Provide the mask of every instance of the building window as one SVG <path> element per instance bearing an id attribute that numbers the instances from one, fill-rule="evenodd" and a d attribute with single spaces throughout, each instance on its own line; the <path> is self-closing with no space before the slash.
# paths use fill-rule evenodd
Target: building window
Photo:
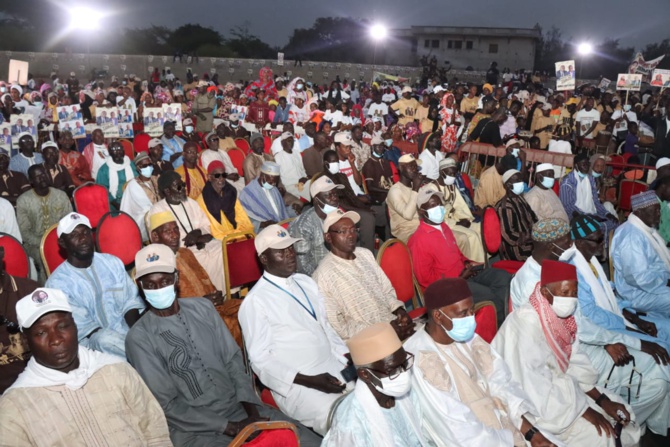
<path id="1" fill-rule="evenodd" d="M 466 49 L 470 50 L 473 49 L 473 41 L 466 41 Z"/>
<path id="2" fill-rule="evenodd" d="M 462 49 L 462 46 L 463 42 L 461 41 L 455 41 L 454 44 L 454 48 L 457 49 Z"/>
<path id="3" fill-rule="evenodd" d="M 426 39 L 424 42 L 424 46 L 425 48 L 429 48 L 430 46 L 430 40 Z"/>
<path id="4" fill-rule="evenodd" d="M 453 42 L 454 41 L 450 40 L 448 42 L 448 48 L 451 49 L 453 48 Z"/>
<path id="5" fill-rule="evenodd" d="M 498 53 L 498 44 L 489 44 L 489 53 Z"/>
<path id="6" fill-rule="evenodd" d="M 431 44 L 432 48 L 439 48 L 439 40 L 432 40 Z"/>

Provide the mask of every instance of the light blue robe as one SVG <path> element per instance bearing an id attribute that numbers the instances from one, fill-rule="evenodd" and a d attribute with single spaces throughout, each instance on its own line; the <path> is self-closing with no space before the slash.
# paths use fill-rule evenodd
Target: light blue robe
<path id="1" fill-rule="evenodd" d="M 160 140 L 163 146 L 163 153 L 162 160 L 166 161 L 170 161 L 170 157 L 174 154 L 179 152 L 183 152 L 183 147 L 186 141 L 183 139 L 175 135 L 172 139 L 168 139 L 163 135 Z M 180 156 L 175 160 L 171 162 L 175 169 L 183 165 L 183 156 Z"/>
<path id="2" fill-rule="evenodd" d="M 279 222 L 295 216 L 295 212 L 289 212 L 285 205 L 282 197 L 279 191 L 276 187 L 269 191 L 271 197 L 277 207 L 278 215 L 274 210 L 270 202 L 268 196 L 256 178 L 243 188 L 239 196 L 239 200 L 245 210 L 253 225 L 256 235 L 260 230 L 260 225 L 262 222 L 269 221 Z"/>
<path id="3" fill-rule="evenodd" d="M 69 302 L 73 310 L 72 314 L 77 325 L 79 341 L 83 346 L 125 358 L 125 339 L 129 328 L 124 317 L 127 312 L 133 309 L 144 310 L 145 304 L 139 296 L 137 287 L 126 271 L 121 261 L 114 256 L 107 254 L 95 253 L 91 266 L 87 268 L 75 268 L 67 261 L 60 265 L 47 280 L 46 287 L 59 289 L 66 293 Z"/>

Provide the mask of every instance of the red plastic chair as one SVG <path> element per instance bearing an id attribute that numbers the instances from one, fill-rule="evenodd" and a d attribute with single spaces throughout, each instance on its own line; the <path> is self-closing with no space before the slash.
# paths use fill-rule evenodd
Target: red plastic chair
<path id="1" fill-rule="evenodd" d="M 470 197 L 474 198 L 474 191 L 473 187 L 472 182 L 469 175 L 464 172 L 460 174 L 466 187 L 469 191 L 470 193 Z"/>
<path id="2" fill-rule="evenodd" d="M 632 211 L 631 198 L 632 196 L 648 190 L 648 185 L 641 181 L 622 179 L 620 183 L 619 191 L 618 208 L 621 211 L 628 212 Z"/>
<path id="3" fill-rule="evenodd" d="M 282 221 L 278 222 L 278 225 L 282 226 L 284 229 L 288 229 L 289 225 L 296 219 L 294 216 L 293 218 L 289 218 Z"/>
<path id="4" fill-rule="evenodd" d="M 491 343 L 496 334 L 498 329 L 497 325 L 496 310 L 495 304 L 490 301 L 484 301 L 476 304 L 475 307 L 475 319 L 477 324 L 475 332 L 488 343 Z"/>
<path id="5" fill-rule="evenodd" d="M 107 213 L 101 218 L 95 235 L 96 241 L 96 249 L 98 252 L 110 254 L 119 258 L 123 263 L 127 269 L 133 266 L 135 255 L 142 247 L 142 239 L 140 230 L 136 223 L 131 216 L 121 211 L 112 211 Z"/>
<path id="6" fill-rule="evenodd" d="M 251 447 L 300 447 L 299 435 L 295 425 L 285 421 L 272 421 L 270 422 L 255 422 L 246 426 L 238 434 L 228 445 L 230 447 L 238 447 L 242 446 Z M 261 431 L 260 435 L 254 439 L 248 442 L 245 441 L 256 431 Z"/>
<path id="7" fill-rule="evenodd" d="M 239 175 L 242 177 L 244 177 L 243 165 L 246 155 L 241 149 L 232 149 L 232 148 L 227 151 L 227 153 L 230 158 L 232 163 L 237 170 Z"/>
<path id="8" fill-rule="evenodd" d="M 410 251 L 406 245 L 398 239 L 388 239 L 380 248 L 377 257 L 377 262 L 391 282 L 396 293 L 398 299 L 406 304 L 411 301 L 412 303 L 412 310 L 408 311 L 409 316 L 413 319 L 417 318 L 425 314 L 427 310 L 423 306 L 423 297 L 414 275 Z"/>
<path id="9" fill-rule="evenodd" d="M 57 228 L 58 224 L 53 224 L 45 233 L 42 238 L 40 245 L 40 253 L 43 264 L 45 268 L 45 272 L 47 277 L 60 265 L 67 260 L 67 254 L 58 244 Z"/>
<path id="10" fill-rule="evenodd" d="M 560 183 L 557 178 L 557 180 L 554 183 L 554 184 L 552 188 L 556 195 L 559 196 L 560 194 Z"/>
<path id="11" fill-rule="evenodd" d="M 4 247 L 4 262 L 5 270 L 9 275 L 17 277 L 28 278 L 30 269 L 29 260 L 28 256 L 22 244 L 14 236 L 0 232 L 0 247 Z"/>
<path id="12" fill-rule="evenodd" d="M 86 182 L 75 189 L 73 195 L 73 200 L 76 212 L 85 215 L 89 220 L 93 229 L 96 229 L 100 220 L 106 213 L 110 212 L 110 207 L 107 189 L 100 185 L 90 182 Z"/>
<path id="13" fill-rule="evenodd" d="M 492 255 L 498 252 L 502 241 L 500 221 L 496 211 L 493 207 L 488 207 L 484 210 L 481 227 L 482 239 L 484 248 L 488 253 Z M 515 274 L 524 263 L 520 261 L 502 260 L 492 264 L 491 267 L 504 270 L 511 274 Z"/>
<path id="14" fill-rule="evenodd" d="M 271 137 L 267 136 L 264 137 L 264 152 L 268 154 L 271 154 L 271 149 L 272 143 L 273 141 Z"/>
<path id="15" fill-rule="evenodd" d="M 246 139 L 242 138 L 236 138 L 234 141 L 236 146 L 244 152 L 245 156 L 250 152 L 251 148 L 249 143 Z"/>
<path id="16" fill-rule="evenodd" d="M 231 289 L 253 283 L 259 280 L 262 275 L 262 267 L 258 258 L 254 244 L 254 234 L 251 232 L 244 233 L 240 232 L 225 236 L 222 241 L 223 247 L 224 272 L 226 287 L 226 299 L 230 299 L 231 295 Z"/>
<path id="17" fill-rule="evenodd" d="M 148 144 L 152 137 L 145 133 L 135 133 L 134 140 L 134 149 L 136 153 L 143 152 L 148 152 Z"/>
<path id="18" fill-rule="evenodd" d="M 624 157 L 619 155 L 611 155 L 610 158 L 610 163 L 615 164 L 624 164 L 625 162 Z M 612 169 L 612 175 L 616 177 L 620 175 L 623 170 L 624 169 L 620 166 L 613 166 Z"/>
<path id="19" fill-rule="evenodd" d="M 121 139 L 117 141 L 123 145 L 125 155 L 132 161 L 134 158 L 136 154 L 135 153 L 133 142 L 129 140 L 125 139 Z"/>

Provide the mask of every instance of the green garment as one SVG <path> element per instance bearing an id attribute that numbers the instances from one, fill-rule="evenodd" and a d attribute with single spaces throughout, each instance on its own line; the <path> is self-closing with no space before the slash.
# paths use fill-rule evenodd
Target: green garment
<path id="1" fill-rule="evenodd" d="M 661 236 L 662 236 L 666 243 L 670 243 L 670 204 L 664 200 L 661 204 L 661 218 L 659 228 L 659 232 Z"/>
<path id="2" fill-rule="evenodd" d="M 132 179 L 126 177 L 126 173 L 124 169 L 117 171 L 115 175 L 118 175 L 118 187 L 115 195 L 112 195 L 110 188 L 110 173 L 108 164 L 103 164 L 98 171 L 96 183 L 105 187 L 108 191 L 108 197 L 111 205 L 115 203 L 118 206 L 121 200 L 126 182 L 130 181 Z M 133 162 L 129 164 L 135 178 L 139 175 Z"/>

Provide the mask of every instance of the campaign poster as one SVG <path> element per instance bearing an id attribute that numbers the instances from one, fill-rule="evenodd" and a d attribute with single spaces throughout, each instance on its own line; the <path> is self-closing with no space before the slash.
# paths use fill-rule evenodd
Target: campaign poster
<path id="1" fill-rule="evenodd" d="M 131 123 L 122 123 L 120 124 L 119 125 L 119 138 L 131 139 L 134 138 L 133 124 Z"/>
<path id="2" fill-rule="evenodd" d="M 559 91 L 570 90 L 574 90 L 575 86 L 575 64 L 574 60 L 564 61 L 555 63 L 556 75 L 556 90 Z"/>
<path id="3" fill-rule="evenodd" d="M 84 120 L 75 119 L 71 121 L 59 121 L 59 130 L 62 132 L 67 131 L 71 132 L 74 139 L 80 139 L 86 137 L 86 129 L 85 125 Z"/>
<path id="4" fill-rule="evenodd" d="M 12 143 L 11 128 L 11 124 L 7 122 L 3 122 L 5 123 L 0 124 L 0 148 L 6 150 L 11 156 L 16 155 L 12 151 Z"/>
<path id="5" fill-rule="evenodd" d="M 241 123 L 244 122 L 248 114 L 248 106 L 232 105 L 230 111 L 230 115 L 234 114 L 238 115 L 239 120 Z"/>
<path id="6" fill-rule="evenodd" d="M 643 74 L 636 74 L 623 73 L 618 74 L 616 88 L 618 90 L 639 91 L 641 87 L 642 79 Z"/>
<path id="7" fill-rule="evenodd" d="M 601 91 L 605 91 L 608 88 L 612 81 L 610 79 L 606 78 L 602 78 L 599 83 L 598 87 Z"/>
<path id="8" fill-rule="evenodd" d="M 651 79 L 650 85 L 654 87 L 660 87 L 664 89 L 670 87 L 670 70 L 660 69 L 655 69 L 652 74 Z"/>
<path id="9" fill-rule="evenodd" d="M 653 71 L 657 66 L 663 59 L 665 55 L 656 58 L 650 61 L 645 61 L 645 60 L 641 52 L 638 52 L 633 60 L 629 66 L 628 71 L 629 74 L 642 74 L 642 80 L 646 82 L 649 81 Z"/>
<path id="10" fill-rule="evenodd" d="M 175 123 L 175 131 L 182 131 L 182 111 L 181 104 L 177 103 L 172 104 L 162 104 L 162 111 L 165 121 L 171 121 Z"/>
<path id="11" fill-rule="evenodd" d="M 153 108 L 145 108 L 143 111 L 143 116 L 144 132 L 153 137 L 160 137 L 163 133 L 163 126 L 164 122 L 163 113 L 163 109 L 160 107 L 155 107 Z"/>
<path id="12" fill-rule="evenodd" d="M 15 114 L 10 116 L 11 132 L 11 136 L 16 136 L 22 133 L 27 132 L 36 137 L 37 133 L 36 127 L 36 123 L 32 114 Z"/>
<path id="13" fill-rule="evenodd" d="M 96 110 L 96 124 L 103 132 L 105 138 L 119 138 L 119 110 L 117 107 L 103 108 L 98 107 Z"/>
<path id="14" fill-rule="evenodd" d="M 119 108 L 119 123 L 122 124 L 128 123 L 132 124 L 134 120 L 133 119 L 133 114 L 131 109 L 123 108 Z"/>
<path id="15" fill-rule="evenodd" d="M 57 109 L 58 121 L 62 122 L 78 120 L 83 120 L 83 116 L 82 114 L 80 104 L 75 104 L 77 105 L 73 105 L 59 106 Z"/>

